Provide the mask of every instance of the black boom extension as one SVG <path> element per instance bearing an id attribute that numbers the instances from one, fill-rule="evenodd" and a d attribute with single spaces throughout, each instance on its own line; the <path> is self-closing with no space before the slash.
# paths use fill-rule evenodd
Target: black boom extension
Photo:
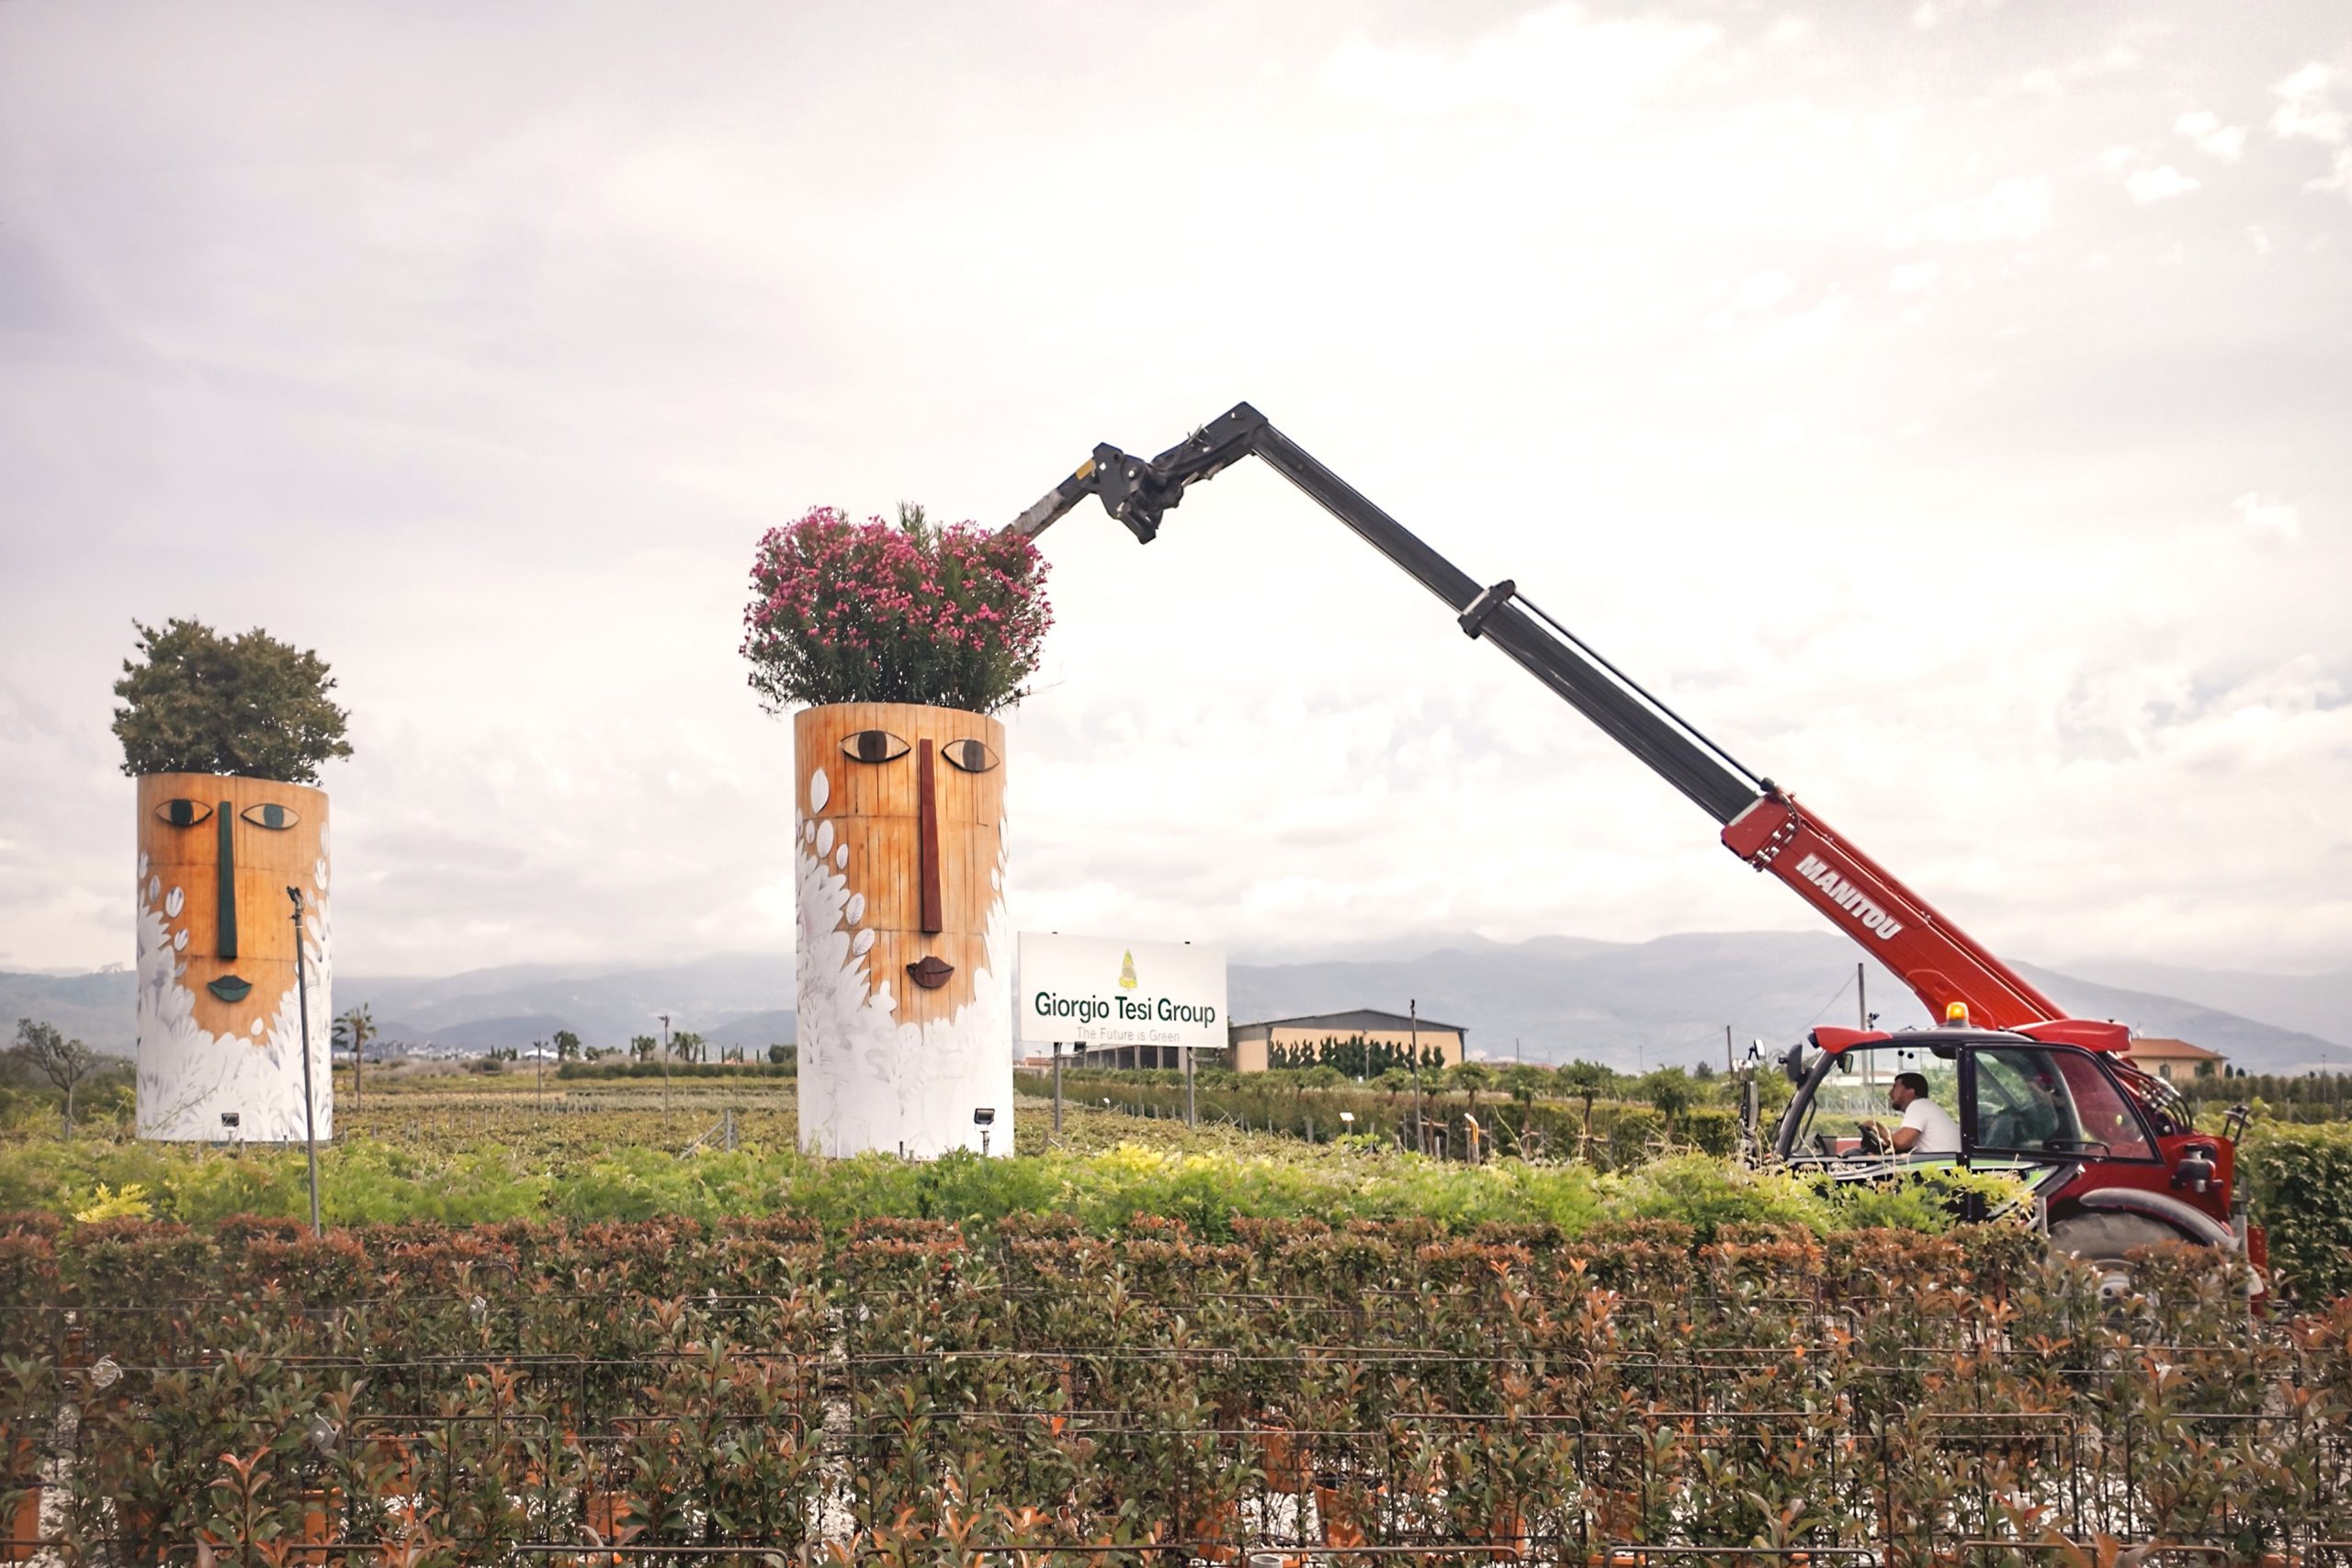
<path id="1" fill-rule="evenodd" d="M 1190 485 L 1213 477 L 1243 457 L 1257 456 L 1448 605 L 1470 637 L 1487 638 L 1722 824 L 1727 823 L 1764 794 L 1769 786 L 1638 684 L 1522 596 L 1509 579 L 1486 589 L 1272 426 L 1259 411 L 1242 402 L 1181 444 L 1147 461 L 1103 444 L 1085 464 L 1008 526 L 1008 531 L 1034 538 L 1091 493 L 1142 542 L 1149 543 Z"/>

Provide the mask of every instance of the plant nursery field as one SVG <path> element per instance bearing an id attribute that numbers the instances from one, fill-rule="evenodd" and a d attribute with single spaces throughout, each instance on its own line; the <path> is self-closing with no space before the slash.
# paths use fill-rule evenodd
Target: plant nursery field
<path id="1" fill-rule="evenodd" d="M 1621 1172 L 1503 1160 L 1475 1167 L 1071 1106 L 1054 1148 L 1046 1105 L 1024 1100 L 1019 1160 L 813 1161 L 796 1153 L 788 1078 L 657 1081 L 563 1082 L 514 1074 L 375 1084 L 322 1160 L 329 1234 L 309 1235 L 300 1151 L 198 1151 L 14 1129 L 1 1150 L 0 1339 L 0 1549 L 60 1563 L 914 1563 L 1335 1568 L 1386 1562 L 1777 1563 L 2328 1562 L 2352 1535 L 2352 1301 L 2248 1311 L 2243 1271 L 2207 1252 L 2152 1254 L 2120 1301 L 2015 1224 L 1951 1228 L 1927 1189 L 1836 1201 L 1690 1153 Z"/>

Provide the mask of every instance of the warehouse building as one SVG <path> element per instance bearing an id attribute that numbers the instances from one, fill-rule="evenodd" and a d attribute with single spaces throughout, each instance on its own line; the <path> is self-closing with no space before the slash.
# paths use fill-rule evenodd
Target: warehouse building
<path id="1" fill-rule="evenodd" d="M 1378 1010 L 1360 1010 L 1233 1024 L 1228 1028 L 1228 1065 L 1240 1072 L 1261 1072 L 1288 1055 L 1317 1049 L 1326 1040 L 1339 1046 L 1359 1038 L 1376 1053 L 1385 1048 L 1403 1066 L 1416 1040 L 1427 1061 L 1433 1049 L 1446 1066 L 1464 1061 L 1466 1031 L 1463 1027 L 1421 1017 L 1416 1024 L 1408 1016 Z"/>

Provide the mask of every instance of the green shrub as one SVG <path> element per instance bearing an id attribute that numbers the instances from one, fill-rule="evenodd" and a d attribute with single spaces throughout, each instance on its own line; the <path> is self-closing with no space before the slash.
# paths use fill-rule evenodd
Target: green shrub
<path id="1" fill-rule="evenodd" d="M 1696 1107 L 1685 1111 L 1675 1124 L 1677 1133 L 1702 1153 L 1721 1158 L 1731 1157 L 1738 1149 L 1739 1120 L 1737 1112 L 1726 1109 L 1711 1107 Z"/>
<path id="2" fill-rule="evenodd" d="M 1807 1184 L 1782 1174 L 1753 1172 L 1700 1154 L 1664 1158 L 1620 1179 L 1620 1189 L 1634 1214 L 1645 1219 L 1668 1219 L 1692 1227 L 1702 1243 L 1712 1242 L 1720 1230 L 1732 1225 L 1798 1226 L 1821 1233 L 1834 1227 L 1833 1213 L 1826 1200 Z"/>
<path id="3" fill-rule="evenodd" d="M 1897 1169 L 1879 1180 L 1823 1181 L 1817 1190 L 1838 1229 L 1889 1229 L 1928 1234 L 1946 1233 L 1957 1226 L 1972 1195 L 1981 1201 L 1983 1212 L 1996 1215 L 2008 1212 L 2025 1199 L 2026 1188 L 2013 1178 L 1989 1173 L 1972 1173 L 1946 1166 Z"/>
<path id="4" fill-rule="evenodd" d="M 2352 1292 L 2352 1124 L 2293 1125 L 2263 1122 L 2240 1147 L 2241 1175 L 2250 1182 L 2256 1222 L 2267 1229 L 2271 1267 L 2287 1291 L 2306 1301 L 2319 1301 Z"/>

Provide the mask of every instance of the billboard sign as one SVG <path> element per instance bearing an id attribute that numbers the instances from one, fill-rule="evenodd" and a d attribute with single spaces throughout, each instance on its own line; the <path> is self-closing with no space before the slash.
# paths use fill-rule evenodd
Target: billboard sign
<path id="1" fill-rule="evenodd" d="M 1020 933 L 1016 1025 L 1022 1042 L 1041 1044 L 1059 1042 L 1094 1046 L 1147 1045 L 1222 1049 L 1227 1045 L 1227 969 L 1223 949 L 1190 943 L 1151 942 L 1032 932 Z"/>

